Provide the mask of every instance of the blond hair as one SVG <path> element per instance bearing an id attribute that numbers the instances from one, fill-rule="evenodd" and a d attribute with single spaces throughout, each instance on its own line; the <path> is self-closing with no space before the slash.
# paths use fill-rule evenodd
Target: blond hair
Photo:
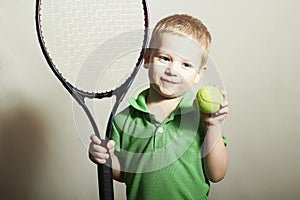
<path id="1" fill-rule="evenodd" d="M 160 40 L 161 34 L 166 33 L 168 33 L 178 35 L 185 37 L 189 37 L 194 41 L 202 48 L 207 51 L 205 52 L 203 56 L 201 65 L 205 65 L 208 55 L 212 38 L 208 30 L 204 24 L 198 19 L 194 17 L 190 16 L 186 14 L 175 14 L 162 19 L 156 24 L 152 33 L 151 39 L 149 44 L 150 48 L 155 46 Z"/>

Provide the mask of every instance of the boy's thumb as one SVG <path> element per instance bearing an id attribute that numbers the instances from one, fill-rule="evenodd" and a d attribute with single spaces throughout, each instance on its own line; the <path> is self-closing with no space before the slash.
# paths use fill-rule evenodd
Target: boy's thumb
<path id="1" fill-rule="evenodd" d="M 111 140 L 107 143 L 107 147 L 109 151 L 109 153 L 114 153 L 115 146 L 115 142 L 112 140 Z"/>

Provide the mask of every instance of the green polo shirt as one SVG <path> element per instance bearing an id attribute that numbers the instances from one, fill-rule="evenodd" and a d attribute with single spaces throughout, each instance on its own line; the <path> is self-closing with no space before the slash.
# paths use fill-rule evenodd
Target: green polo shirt
<path id="1" fill-rule="evenodd" d="M 147 108 L 146 101 L 148 89 L 138 95 L 137 99 L 129 99 L 130 106 L 118 114 L 115 118 L 112 131 L 112 138 L 116 143 L 116 155 L 125 160 L 124 172 L 126 188 L 127 199 L 132 200 L 137 200 L 192 199 L 207 199 L 210 187 L 209 182 L 205 176 L 202 165 L 201 152 L 201 148 L 205 135 L 201 125 L 201 120 L 198 111 L 192 107 L 194 98 L 190 95 L 186 94 L 177 108 L 162 122 L 157 121 L 154 115 L 150 114 Z M 225 144 L 227 140 L 223 136 Z"/>

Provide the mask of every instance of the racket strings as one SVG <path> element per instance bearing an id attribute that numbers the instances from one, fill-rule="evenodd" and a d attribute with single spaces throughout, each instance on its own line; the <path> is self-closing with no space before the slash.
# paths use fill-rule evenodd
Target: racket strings
<path id="1" fill-rule="evenodd" d="M 140 62 L 141 49 L 144 45 L 146 17 L 143 8 L 142 1 L 130 0 L 64 0 L 42 0 L 42 5 L 39 9 L 40 28 L 42 32 L 43 42 L 47 48 L 47 52 L 52 60 L 54 66 L 69 83 L 74 88 L 81 93 L 90 96 L 105 96 L 120 85 L 122 81 L 127 79 L 123 77 L 125 73 L 129 77 L 134 67 Z"/>

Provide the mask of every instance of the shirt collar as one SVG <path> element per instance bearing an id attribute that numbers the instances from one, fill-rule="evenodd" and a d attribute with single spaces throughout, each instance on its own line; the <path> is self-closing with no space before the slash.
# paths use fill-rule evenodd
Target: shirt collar
<path id="1" fill-rule="evenodd" d="M 136 109 L 143 112 L 148 113 L 149 113 L 149 111 L 147 107 L 146 101 L 149 90 L 150 89 L 145 89 L 147 90 L 142 91 L 135 100 L 132 96 L 129 100 L 129 104 Z"/>
<path id="2" fill-rule="evenodd" d="M 194 111 L 195 109 L 193 106 L 194 98 L 191 91 L 188 91 L 184 96 L 182 100 L 178 106 L 171 114 L 171 115 L 175 115 L 188 113 Z M 146 101 L 149 90 L 149 88 L 140 93 L 136 99 L 135 100 L 132 96 L 129 100 L 129 104 L 134 108 L 140 111 L 145 113 L 149 113 L 149 111 L 147 107 Z"/>

